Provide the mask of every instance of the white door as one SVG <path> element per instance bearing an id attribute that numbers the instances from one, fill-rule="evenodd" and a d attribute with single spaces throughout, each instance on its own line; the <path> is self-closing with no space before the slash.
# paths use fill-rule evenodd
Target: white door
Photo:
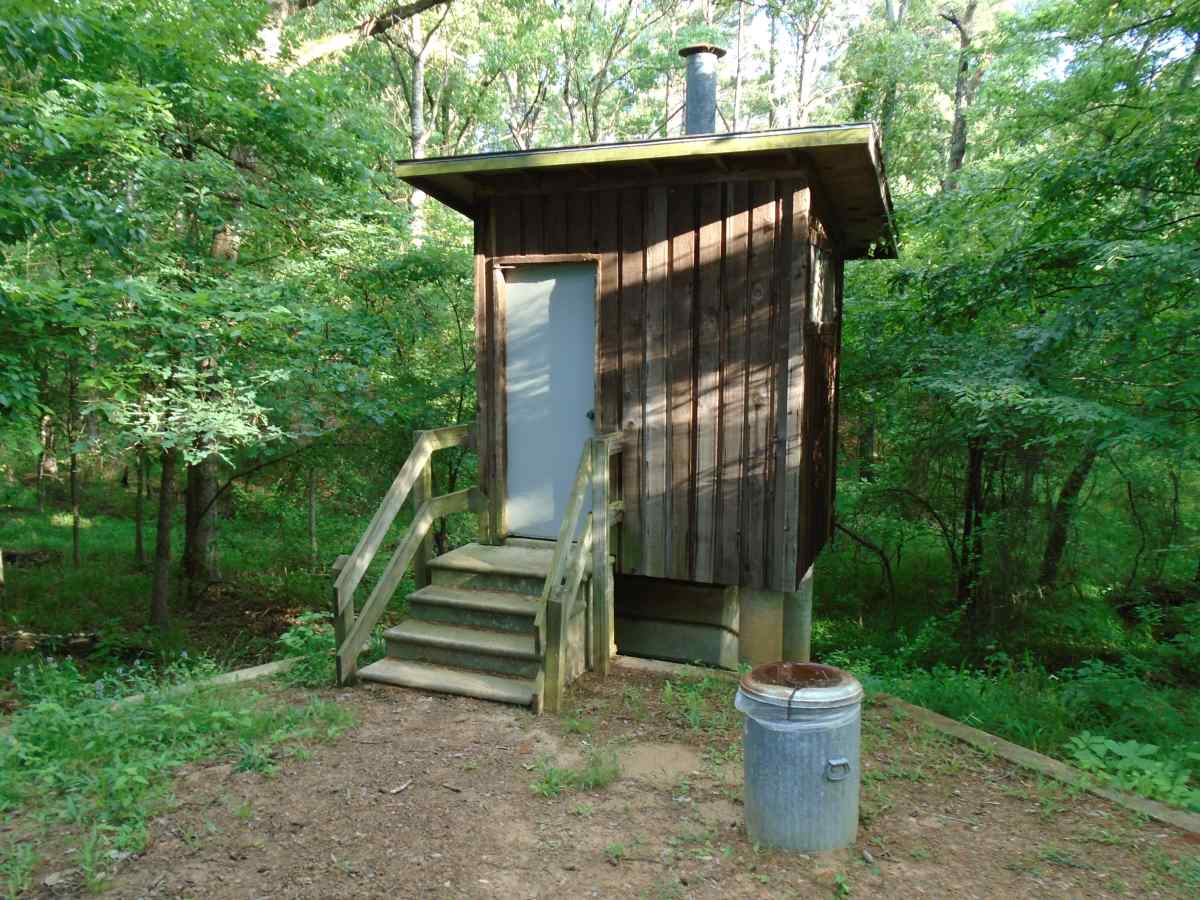
<path id="1" fill-rule="evenodd" d="M 595 303 L 597 268 L 595 263 L 526 264 L 504 268 L 507 359 L 507 522 L 510 535 L 556 539 L 585 441 L 593 435 L 593 410 L 595 394 Z"/>

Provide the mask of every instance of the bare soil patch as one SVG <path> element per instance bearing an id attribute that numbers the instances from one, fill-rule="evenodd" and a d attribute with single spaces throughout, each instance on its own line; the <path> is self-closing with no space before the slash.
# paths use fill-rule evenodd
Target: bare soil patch
<path id="1" fill-rule="evenodd" d="M 606 679 L 586 675 L 573 689 L 568 716 L 536 718 L 520 709 L 375 685 L 329 695 L 352 708 L 360 724 L 335 743 L 316 745 L 281 760 L 276 774 L 235 773 L 226 762 L 181 771 L 171 808 L 154 820 L 150 847 L 141 857 L 116 864 L 106 897 L 314 898 L 373 897 L 533 898 L 567 896 L 678 898 L 772 897 L 1195 897 L 1200 890 L 1200 847 L 1175 830 L 1143 820 L 1105 801 L 1038 778 L 921 726 L 891 708 L 867 706 L 864 721 L 862 820 L 857 844 L 847 851 L 818 856 L 755 850 L 745 836 L 740 798 L 740 718 L 731 708 L 732 684 L 670 684 L 660 676 L 623 671 Z M 541 796 L 552 772 L 585 767 L 597 748 L 617 753 L 622 775 L 605 787 Z M 71 871 L 79 858 L 65 843 L 61 858 L 47 861 L 35 880 L 35 896 L 75 896 L 83 885 Z"/>

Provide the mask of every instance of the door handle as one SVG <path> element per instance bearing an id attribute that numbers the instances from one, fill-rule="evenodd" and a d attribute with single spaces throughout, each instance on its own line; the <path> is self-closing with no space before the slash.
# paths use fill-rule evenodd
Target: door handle
<path id="1" fill-rule="evenodd" d="M 595 421 L 595 410 L 593 409 L 586 412 L 586 417 L 590 420 Z"/>

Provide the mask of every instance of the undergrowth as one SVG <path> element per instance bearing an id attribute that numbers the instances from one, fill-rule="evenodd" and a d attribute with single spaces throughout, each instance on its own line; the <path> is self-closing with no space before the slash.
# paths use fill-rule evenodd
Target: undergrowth
<path id="1" fill-rule="evenodd" d="M 278 642 L 285 658 L 293 658 L 298 661 L 282 675 L 283 680 L 292 685 L 310 688 L 329 687 L 335 682 L 335 664 L 336 642 L 330 613 L 310 612 L 297 617 L 295 624 L 281 635 Z M 383 657 L 387 648 L 379 628 L 373 632 L 367 647 L 359 657 L 358 664 L 360 668 Z"/>
<path id="2" fill-rule="evenodd" d="M 202 682 L 216 671 L 212 662 L 182 656 L 162 670 L 140 662 L 90 681 L 84 678 L 73 660 L 47 659 L 16 669 L 13 680 L 23 703 L 11 717 L 9 731 L 0 736 L 0 812 L 20 810 L 45 826 L 62 823 L 84 836 L 88 854 L 139 854 L 146 846 L 148 821 L 170 796 L 172 772 L 189 761 L 226 757 L 245 771 L 269 771 L 282 744 L 291 740 L 332 738 L 349 725 L 349 715 L 339 706 L 316 698 L 298 707 L 247 687 L 217 687 Z M 20 883 L 27 853 L 16 846 L 1 865 L 10 888 Z"/>
<path id="3" fill-rule="evenodd" d="M 1144 656 L 1126 652 L 1116 663 L 1095 658 L 1053 671 L 1028 652 L 1018 659 L 996 649 L 980 664 L 925 664 L 925 660 L 964 655 L 954 636 L 957 624 L 954 617 L 928 619 L 910 639 L 891 644 L 861 635 L 856 645 L 842 629 L 836 650 L 827 631 L 817 648 L 820 661 L 846 668 L 860 677 L 869 691 L 892 693 L 914 703 L 1078 766 L 1099 780 L 1177 806 L 1200 811 L 1200 696 L 1191 688 L 1161 683 L 1162 670 Z"/>

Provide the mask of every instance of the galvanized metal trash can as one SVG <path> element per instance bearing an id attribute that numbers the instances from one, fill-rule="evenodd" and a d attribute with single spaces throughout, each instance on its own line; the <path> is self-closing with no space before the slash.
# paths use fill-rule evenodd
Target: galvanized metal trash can
<path id="1" fill-rule="evenodd" d="M 742 678 L 734 705 L 744 714 L 744 803 L 748 838 L 757 845 L 808 851 L 832 850 L 853 844 L 857 831 L 860 778 L 860 749 L 862 686 L 850 673 L 822 664 L 779 662 L 758 666 Z"/>

